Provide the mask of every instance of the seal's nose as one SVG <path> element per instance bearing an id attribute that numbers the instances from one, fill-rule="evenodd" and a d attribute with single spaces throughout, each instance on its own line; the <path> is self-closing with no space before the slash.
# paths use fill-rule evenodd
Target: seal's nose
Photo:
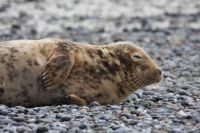
<path id="1" fill-rule="evenodd" d="M 162 75 L 162 70 L 159 68 L 157 68 L 157 73 L 160 75 Z"/>

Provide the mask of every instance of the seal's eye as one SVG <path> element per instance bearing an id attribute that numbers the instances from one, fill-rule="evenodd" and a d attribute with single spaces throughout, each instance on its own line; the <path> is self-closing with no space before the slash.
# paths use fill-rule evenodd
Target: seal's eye
<path id="1" fill-rule="evenodd" d="M 138 54 L 134 54 L 133 56 L 132 54 L 132 58 L 134 61 L 138 61 L 142 59 L 142 56 Z"/>

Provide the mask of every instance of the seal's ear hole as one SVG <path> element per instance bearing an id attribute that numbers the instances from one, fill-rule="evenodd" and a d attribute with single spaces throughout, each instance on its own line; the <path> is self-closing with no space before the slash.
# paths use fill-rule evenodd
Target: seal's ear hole
<path id="1" fill-rule="evenodd" d="M 140 54 L 136 53 L 132 55 L 132 59 L 135 61 L 139 61 L 142 60 L 142 56 Z"/>

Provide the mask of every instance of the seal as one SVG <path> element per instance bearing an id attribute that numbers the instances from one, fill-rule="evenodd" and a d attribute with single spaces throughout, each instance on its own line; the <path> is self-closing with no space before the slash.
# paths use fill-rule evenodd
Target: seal
<path id="1" fill-rule="evenodd" d="M 107 45 L 98 45 L 82 44 L 60 39 L 43 39 L 39 40 L 15 40 L 0 43 L 0 103 L 12 106 L 20 105 L 23 106 L 40 106 L 56 104 L 69 104 L 86 105 L 93 101 L 97 101 L 101 104 L 118 104 L 132 93 L 139 88 L 158 82 L 162 79 L 162 72 L 161 70 L 148 55 L 148 54 L 135 44 L 128 42 L 120 42 Z"/>

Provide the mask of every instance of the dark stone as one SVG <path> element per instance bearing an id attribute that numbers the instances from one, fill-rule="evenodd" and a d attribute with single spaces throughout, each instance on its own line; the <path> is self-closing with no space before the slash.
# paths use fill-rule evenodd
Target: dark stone
<path id="1" fill-rule="evenodd" d="M 56 115 L 56 118 L 61 120 L 62 121 L 70 121 L 72 118 L 72 116 L 67 114 L 62 114 L 60 113 Z"/>
<path id="2" fill-rule="evenodd" d="M 4 108 L 6 109 L 3 108 L 0 108 L 0 115 L 6 116 L 7 114 L 8 116 L 8 109 Z"/>
<path id="3" fill-rule="evenodd" d="M 90 102 L 89 107 L 94 107 L 99 106 L 101 105 L 97 102 L 95 101 L 91 103 Z"/>
<path id="4" fill-rule="evenodd" d="M 36 131 L 36 133 L 43 133 L 48 132 L 49 128 L 46 126 L 39 126 Z"/>
<path id="5" fill-rule="evenodd" d="M 88 125 L 83 123 L 80 125 L 79 124 L 79 128 L 82 129 L 87 129 L 88 127 Z"/>

